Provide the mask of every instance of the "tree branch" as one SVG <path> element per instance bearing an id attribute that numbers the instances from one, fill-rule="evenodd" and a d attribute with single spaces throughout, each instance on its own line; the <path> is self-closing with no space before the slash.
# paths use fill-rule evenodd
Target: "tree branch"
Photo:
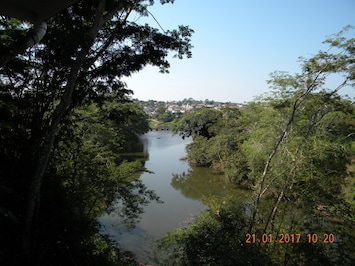
<path id="1" fill-rule="evenodd" d="M 32 250 L 36 243 L 32 242 L 34 238 L 33 233 L 33 218 L 36 206 L 36 202 L 39 200 L 40 190 L 45 172 L 49 161 L 51 151 L 57 130 L 60 121 L 70 105 L 72 96 L 80 69 L 86 57 L 89 50 L 89 46 L 85 49 L 83 48 L 74 62 L 72 66 L 67 80 L 67 84 L 59 104 L 55 109 L 51 118 L 49 128 L 46 134 L 42 147 L 40 148 L 39 157 L 36 170 L 30 185 L 28 193 L 25 219 L 24 224 L 23 245 L 24 255 L 30 263 Z M 93 42 L 103 24 L 103 14 L 106 2 L 106 0 L 101 0 L 98 5 L 94 18 L 94 22 L 91 29 L 89 36 Z"/>

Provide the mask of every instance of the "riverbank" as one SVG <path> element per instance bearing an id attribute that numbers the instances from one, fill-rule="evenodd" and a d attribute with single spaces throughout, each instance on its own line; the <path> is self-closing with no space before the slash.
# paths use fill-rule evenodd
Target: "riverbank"
<path id="1" fill-rule="evenodd" d="M 134 229 L 130 230 L 121 225 L 122 220 L 115 214 L 105 215 L 101 217 L 99 221 L 103 226 L 104 232 L 109 234 L 111 237 L 119 242 L 122 249 L 127 250 L 135 254 L 141 263 L 151 263 L 150 255 L 154 253 L 155 241 L 159 239 L 167 233 L 179 228 L 184 227 L 195 220 L 196 217 L 210 205 L 232 196 L 239 197 L 240 202 L 248 197 L 249 192 L 237 189 L 236 186 L 227 182 L 222 175 L 215 174 L 212 169 L 201 167 L 193 167 L 185 160 L 179 160 L 186 156 L 185 147 L 192 140 L 189 138 L 183 139 L 177 135 L 173 136 L 170 131 L 151 131 L 141 137 L 147 159 L 144 166 L 153 173 L 143 173 L 140 178 L 143 183 L 147 188 L 154 191 L 159 196 L 163 203 L 152 202 L 144 207 L 144 211 L 139 222 Z"/>
<path id="2" fill-rule="evenodd" d="M 151 119 L 147 120 L 149 121 L 149 126 L 151 130 L 170 130 L 172 126 L 172 121 L 170 122 L 162 122 L 155 119 Z"/>

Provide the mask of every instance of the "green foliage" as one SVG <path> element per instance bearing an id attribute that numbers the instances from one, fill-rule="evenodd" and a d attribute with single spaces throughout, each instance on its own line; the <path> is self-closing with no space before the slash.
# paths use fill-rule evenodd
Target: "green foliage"
<path id="1" fill-rule="evenodd" d="M 354 159 L 355 159 L 354 155 L 353 155 L 351 163 L 348 167 L 348 176 L 344 185 L 344 192 L 345 202 L 346 200 L 348 204 L 354 208 L 355 208 L 355 164 Z M 352 149 L 353 154 L 354 154 L 354 150 Z"/>
<path id="2" fill-rule="evenodd" d="M 213 110 L 205 108 L 189 112 L 185 114 L 175 122 L 173 129 L 175 133 L 179 132 L 182 137 L 193 136 L 193 142 L 187 145 L 186 149 L 188 153 L 188 158 L 191 163 L 202 166 L 207 166 L 211 167 L 217 172 L 224 173 L 229 180 L 233 182 L 239 182 L 247 177 L 248 170 L 245 161 L 245 157 L 240 150 L 240 146 L 244 139 L 245 134 L 240 122 L 241 112 L 235 108 L 223 108 L 219 110 Z"/>
<path id="3" fill-rule="evenodd" d="M 220 208 L 212 209 L 203 213 L 198 217 L 196 222 L 188 227 L 179 229 L 164 236 L 161 240 L 159 245 L 161 254 L 159 265 L 273 265 L 268 257 L 265 246 L 258 247 L 257 244 L 245 244 L 245 236 L 247 229 L 246 207 L 240 206 L 232 205 L 230 206 L 220 206 Z M 168 255 L 164 258 L 164 252 Z"/>
<path id="4" fill-rule="evenodd" d="M 0 20 L 0 54 L 2 54 L 8 49 L 9 49 L 14 42 L 18 42 L 19 39 L 22 40 L 26 34 L 30 25 L 27 23 L 14 18 L 10 18 L 6 19 L 5 17 L 1 17 Z"/>
<path id="5" fill-rule="evenodd" d="M 158 200 L 157 196 L 146 188 L 137 178 L 144 169 L 141 162 L 124 162 L 118 153 L 132 151 L 139 135 L 147 131 L 148 123 L 141 107 L 127 100 L 131 92 L 120 79 L 136 72 L 149 64 L 157 67 L 163 72 L 168 72 L 169 64 L 166 56 L 172 51 L 178 58 L 191 57 L 191 37 L 193 32 L 188 26 L 181 26 L 177 29 L 163 32 L 148 25 L 140 25 L 128 19 L 131 13 L 148 14 L 147 9 L 155 1 L 91 1 L 83 0 L 76 3 L 47 21 L 48 27 L 45 37 L 40 44 L 30 48 L 0 68 L 0 157 L 1 161 L 0 206 L 0 216 L 5 220 L 0 233 L 3 239 L 0 249 L 0 264 L 26 265 L 30 264 L 67 265 L 105 265 L 103 256 L 108 256 L 107 263 L 111 263 L 116 255 L 108 255 L 116 252 L 114 247 L 105 240 L 100 239 L 96 218 L 120 201 L 122 208 L 118 210 L 128 224 L 133 225 L 137 220 L 144 204 L 151 200 Z M 0 17 L 0 53 L 21 42 L 20 38 L 26 35 L 30 26 L 17 20 Z M 97 255 L 101 257 L 102 261 L 96 261 Z"/>
<path id="6" fill-rule="evenodd" d="M 188 158 L 191 163 L 202 166 L 208 166 L 214 169 L 214 171 L 225 174 L 228 179 L 232 182 L 240 182 L 243 178 L 246 179 L 249 172 L 245 160 L 246 160 L 239 147 L 241 141 L 240 136 L 220 134 L 209 139 L 199 136 L 194 139 L 194 141 L 187 145 L 186 149 L 188 153 Z"/>
<path id="7" fill-rule="evenodd" d="M 113 121 L 109 127 L 111 131 L 116 135 L 111 137 L 108 139 L 121 146 L 120 152 L 131 152 L 137 148 L 138 136 L 145 133 L 149 130 L 149 125 L 147 116 L 140 105 L 132 102 L 127 101 L 125 102 L 112 102 L 108 105 L 104 105 L 101 109 L 101 114 L 109 121 Z"/>
<path id="8" fill-rule="evenodd" d="M 107 114 L 107 108 L 112 107 L 112 102 L 102 108 L 103 112 L 96 106 L 92 105 L 74 111 L 71 118 L 63 124 L 60 130 L 50 163 L 43 189 L 40 222 L 40 232 L 38 237 L 42 240 L 38 250 L 47 249 L 42 260 L 47 261 L 57 260 L 61 263 L 69 264 L 104 265 L 117 265 L 124 259 L 123 265 L 135 265 L 131 255 L 123 255 L 116 243 L 99 234 L 99 225 L 96 219 L 107 212 L 115 212 L 121 215 L 123 222 L 132 227 L 134 226 L 143 210 L 142 206 L 153 200 L 160 200 L 153 191 L 148 190 L 138 178 L 141 172 L 146 170 L 140 161 L 127 162 L 121 159 L 119 152 L 119 140 L 124 141 L 125 135 L 121 133 L 118 137 L 117 130 L 120 126 L 119 122 L 126 123 L 127 121 L 104 119 Z M 74 256 L 65 256 L 69 249 Z M 132 119 L 131 124 L 133 133 L 135 124 Z M 56 221 L 60 218 L 61 223 Z M 67 138 L 70 133 L 71 138 Z"/>
<path id="9" fill-rule="evenodd" d="M 210 166 L 212 162 L 211 158 L 210 158 L 208 153 L 209 149 L 208 140 L 207 138 L 201 136 L 197 136 L 192 143 L 188 144 L 186 148 L 186 149 L 188 153 L 189 161 L 198 165 L 205 166 Z"/>
<path id="10" fill-rule="evenodd" d="M 301 59 L 302 73 L 293 75 L 283 72 L 273 72 L 269 81 L 271 92 L 261 97 L 239 111 L 221 110 L 219 116 L 214 119 L 207 119 L 197 110 L 186 114 L 176 124 L 175 132 L 180 131 L 182 136 L 193 136 L 193 142 L 187 146 L 189 160 L 198 164 L 211 167 L 223 173 L 232 181 L 247 185 L 255 190 L 255 201 L 248 211 L 252 214 L 242 219 L 244 211 L 239 210 L 232 220 L 250 225 L 248 229 L 260 234 L 267 233 L 273 234 L 299 232 L 315 232 L 320 236 L 329 231 L 340 238 L 332 245 L 323 244 L 311 245 L 305 242 L 289 245 L 270 245 L 265 249 L 267 260 L 262 265 L 335 265 L 349 265 L 355 261 L 352 250 L 354 245 L 354 207 L 349 200 L 352 190 L 344 194 L 344 186 L 354 186 L 349 181 L 348 166 L 354 153 L 352 148 L 354 141 L 354 104 L 346 97 L 341 97 L 338 93 L 343 87 L 350 86 L 354 87 L 355 38 L 345 39 L 342 32 L 326 40 L 330 49 L 326 51 L 321 51 L 309 59 Z M 202 215 L 196 224 L 169 235 L 162 241 L 177 256 L 169 258 L 181 265 L 230 265 L 239 263 L 228 258 L 219 258 L 221 254 L 237 254 L 243 257 L 243 248 L 228 242 L 229 234 L 219 230 L 229 223 L 218 219 L 224 215 L 222 211 L 216 215 L 211 211 Z M 339 83 L 329 89 L 330 80 L 333 76 Z M 227 213 L 234 208 L 235 203 L 231 203 L 226 207 Z M 243 239 L 235 231 L 234 240 Z M 219 235 L 227 244 L 220 242 Z M 262 246 L 258 244 L 258 249 L 261 253 Z M 201 128 L 209 134 L 201 133 Z"/>
<path id="11" fill-rule="evenodd" d="M 186 113 L 179 119 L 176 122 L 173 126 L 172 130 L 175 134 L 179 133 L 182 138 L 189 137 L 195 138 L 201 136 L 206 138 L 210 138 L 214 136 L 214 134 L 210 127 L 218 120 L 222 115 L 220 111 L 207 108 L 199 108 L 192 111 Z"/>

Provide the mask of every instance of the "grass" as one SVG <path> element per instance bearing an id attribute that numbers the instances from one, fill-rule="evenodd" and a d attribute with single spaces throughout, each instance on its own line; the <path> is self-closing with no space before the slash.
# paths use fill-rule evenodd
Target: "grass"
<path id="1" fill-rule="evenodd" d="M 149 127 L 154 129 L 158 129 L 162 128 L 166 129 L 170 129 L 173 122 L 167 122 L 165 123 L 154 119 L 150 119 L 149 122 Z"/>

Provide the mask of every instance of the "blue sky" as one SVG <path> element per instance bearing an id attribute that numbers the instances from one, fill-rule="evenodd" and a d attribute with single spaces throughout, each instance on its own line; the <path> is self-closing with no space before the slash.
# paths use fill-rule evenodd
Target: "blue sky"
<path id="1" fill-rule="evenodd" d="M 269 90 L 269 86 L 266 82 L 270 73 L 276 70 L 287 71 L 291 73 L 300 72 L 298 58 L 302 56 L 307 58 L 328 47 L 321 43 L 330 35 L 338 32 L 346 25 L 355 25 L 355 0 L 244 0 L 222 0 L 218 1 L 204 0 L 176 0 L 174 4 L 161 5 L 158 0 L 155 6 L 148 8 L 165 30 L 177 28 L 178 25 L 189 25 L 195 32 L 192 38 L 192 58 L 181 60 L 169 57 L 171 65 L 170 74 L 161 74 L 157 68 L 147 67 L 142 71 L 124 79 L 129 89 L 134 91 L 133 97 L 143 100 L 180 100 L 191 97 L 200 100 L 210 99 L 218 101 L 247 102 Z M 157 24 L 151 17 L 145 18 L 131 17 L 139 23 L 147 23 L 158 28 Z M 355 89 L 348 89 L 344 92 L 354 99 L 355 95 Z"/>

